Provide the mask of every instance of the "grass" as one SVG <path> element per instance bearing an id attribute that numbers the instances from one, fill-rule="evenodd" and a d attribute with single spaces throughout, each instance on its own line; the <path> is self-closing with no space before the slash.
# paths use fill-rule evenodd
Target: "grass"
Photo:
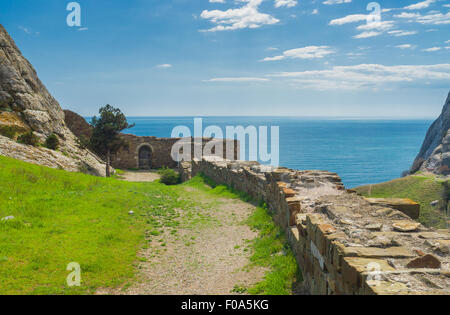
<path id="1" fill-rule="evenodd" d="M 251 262 L 251 266 L 267 267 L 267 271 L 264 276 L 264 280 L 249 288 L 244 291 L 254 295 L 288 295 L 292 294 L 292 288 L 295 283 L 303 280 L 293 253 L 285 237 L 285 233 L 275 223 L 266 205 L 261 203 L 245 222 L 249 227 L 258 232 L 258 237 L 250 242 L 252 251 Z M 227 198 L 238 198 L 247 202 L 252 201 L 251 196 L 224 185 L 217 185 L 210 179 L 202 175 L 198 175 L 191 180 L 188 184 L 199 189 L 206 189 L 205 183 L 213 188 L 208 191 L 212 194 Z M 243 289 L 237 284 L 233 292 L 242 293 Z"/>
<path id="2" fill-rule="evenodd" d="M 186 185 L 217 196 L 249 200 L 248 196 L 223 186 L 215 186 L 210 180 L 199 176 L 182 185 L 168 186 L 158 183 L 133 183 L 120 181 L 115 178 L 102 178 L 43 167 L 0 156 L 0 219 L 9 216 L 15 216 L 12 220 L 0 221 L 0 294 L 93 294 L 99 288 L 114 288 L 134 282 L 139 262 L 143 260 L 137 256 L 140 249 L 148 247 L 149 241 L 160 241 L 161 250 L 167 246 L 164 235 L 177 233 L 177 228 L 199 228 L 219 224 L 207 213 L 210 209 L 198 201 L 199 193 L 194 191 L 186 196 Z M 282 233 L 275 225 L 264 207 L 259 207 L 247 223 L 259 232 L 258 238 L 250 243 L 253 251 L 251 265 L 264 266 L 268 268 L 265 279 L 247 292 L 255 294 L 288 294 L 297 274 L 297 265 Z M 65 269 L 71 261 L 81 265 L 81 287 L 67 287 L 66 278 L 72 272 Z M 185 244 L 194 244 L 195 238 L 190 238 Z"/>
<path id="3" fill-rule="evenodd" d="M 421 204 L 421 211 L 419 221 L 427 227 L 446 228 L 448 219 L 443 210 L 446 206 L 447 195 L 449 194 L 448 181 L 443 180 L 433 176 L 414 175 L 379 184 L 364 186 L 354 189 L 359 193 L 366 197 L 383 198 L 408 198 Z M 438 206 L 434 207 L 429 204 L 436 200 L 440 200 Z"/>
<path id="4" fill-rule="evenodd" d="M 13 220 L 0 222 L 0 294 L 89 294 L 101 287 L 116 287 L 134 276 L 138 250 L 142 248 L 146 237 L 150 239 L 153 235 L 163 233 L 166 228 L 172 229 L 181 224 L 201 224 L 209 219 L 195 213 L 196 202 L 179 199 L 180 190 L 157 183 L 132 183 L 119 181 L 113 178 L 109 179 L 51 169 L 0 156 L 0 217 L 15 216 Z M 81 266 L 82 286 L 69 288 L 66 284 L 66 278 L 70 272 L 65 269 L 70 262 L 78 262 Z M 181 219 L 178 212 L 180 208 L 187 209 L 189 216 Z M 130 216 L 129 211 L 135 212 Z"/>
<path id="5" fill-rule="evenodd" d="M 286 239 L 285 234 L 274 222 L 265 205 L 257 207 L 254 213 L 248 218 L 247 223 L 250 227 L 258 232 L 258 237 L 252 241 L 252 245 L 253 253 L 251 257 L 252 263 L 257 266 L 267 267 L 268 269 L 263 280 L 247 290 L 250 294 L 273 295 L 287 295 L 291 294 L 294 283 L 302 281 L 301 274 L 294 256 Z"/>

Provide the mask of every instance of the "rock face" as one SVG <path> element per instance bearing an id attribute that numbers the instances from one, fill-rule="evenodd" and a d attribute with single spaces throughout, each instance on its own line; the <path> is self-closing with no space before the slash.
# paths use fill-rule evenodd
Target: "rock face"
<path id="1" fill-rule="evenodd" d="M 65 118 L 65 122 L 68 128 L 79 138 L 83 138 L 88 139 L 92 136 L 93 128 L 83 117 L 76 113 L 69 110 L 64 110 Z"/>
<path id="2" fill-rule="evenodd" d="M 29 131 L 33 131 L 42 143 L 51 134 L 56 134 L 61 142 L 60 152 L 18 144 L 13 139 L 9 139 L 0 135 L 0 154 L 38 164 L 55 167 L 60 167 L 72 171 L 80 170 L 103 176 L 105 173 L 103 161 L 89 151 L 81 148 L 77 144 L 77 138 L 66 126 L 64 120 L 65 116 L 58 102 L 53 98 L 39 79 L 36 72 L 32 66 L 22 55 L 20 51 L 2 25 L 0 25 L 0 126 L 12 128 L 19 134 Z"/>
<path id="3" fill-rule="evenodd" d="M 442 113 L 436 121 L 432 125 L 428 131 L 422 147 L 410 171 L 411 174 L 419 171 L 430 172 L 441 175 L 450 175 L 450 130 L 449 132 L 450 124 L 450 92 L 444 106 Z"/>

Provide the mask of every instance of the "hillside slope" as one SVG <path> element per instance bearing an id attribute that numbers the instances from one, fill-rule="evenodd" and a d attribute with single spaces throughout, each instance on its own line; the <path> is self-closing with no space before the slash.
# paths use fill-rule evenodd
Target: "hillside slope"
<path id="1" fill-rule="evenodd" d="M 50 154 L 38 147 L 28 154 L 26 161 L 53 167 L 54 165 L 70 171 L 74 170 L 76 164 L 75 170 L 84 170 L 92 174 L 104 176 L 105 172 L 104 163 L 95 155 L 89 151 L 78 146 L 76 137 L 66 126 L 64 119 L 64 113 L 59 104 L 50 94 L 39 78 L 34 68 L 23 55 L 2 25 L 0 25 L 0 155 L 23 159 L 24 154 L 27 150 L 27 146 L 18 145 L 13 141 L 19 135 L 31 131 L 39 138 L 42 144 L 50 134 L 56 134 L 61 143 L 60 152 L 55 151 Z M 16 134 L 8 137 L 2 137 L 2 130 L 11 130 Z"/>
<path id="2" fill-rule="evenodd" d="M 358 193 L 366 197 L 381 198 L 408 198 L 418 202 L 421 206 L 421 212 L 419 221 L 426 226 L 440 228 L 445 228 L 448 226 L 447 222 L 449 219 L 445 212 L 448 206 L 448 202 L 450 191 L 449 187 L 450 182 L 431 175 L 414 175 L 383 183 L 354 188 Z M 439 202 L 436 206 L 430 204 L 438 199 Z"/>

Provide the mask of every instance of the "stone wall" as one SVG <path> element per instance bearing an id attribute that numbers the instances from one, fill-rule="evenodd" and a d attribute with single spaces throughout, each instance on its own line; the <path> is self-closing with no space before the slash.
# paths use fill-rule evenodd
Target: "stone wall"
<path id="1" fill-rule="evenodd" d="M 176 168 L 178 163 L 172 159 L 171 154 L 173 145 L 183 139 L 178 138 L 158 138 L 150 136 L 137 136 L 130 134 L 122 134 L 121 136 L 126 144 L 122 149 L 111 157 L 111 163 L 112 167 L 122 169 L 136 169 L 140 168 L 139 161 L 139 150 L 143 147 L 148 147 L 151 151 L 151 168 L 156 169 L 164 167 Z M 79 138 L 85 141 L 91 137 L 93 127 L 81 116 L 69 110 L 65 110 L 65 122 L 69 129 Z M 236 140 L 226 140 L 205 138 L 201 139 L 202 145 L 202 151 L 206 144 L 213 146 L 222 142 L 223 150 L 223 157 L 226 157 L 227 148 L 233 152 L 234 159 L 238 160 L 240 156 L 240 143 Z M 191 160 L 194 156 L 194 142 L 192 138 L 187 138 L 183 140 L 191 147 Z M 213 148 L 212 153 L 215 153 Z"/>
<path id="2" fill-rule="evenodd" d="M 151 151 L 151 168 L 156 169 L 163 167 L 177 168 L 178 163 L 173 160 L 171 154 L 172 148 L 178 141 L 183 140 L 191 147 L 191 160 L 194 155 L 194 142 L 192 138 L 181 139 L 179 138 L 167 138 L 145 137 L 137 136 L 129 134 L 122 134 L 122 138 L 126 141 L 126 146 L 116 154 L 112 156 L 112 165 L 114 168 L 127 169 L 139 168 L 139 150 L 144 146 L 150 147 Z M 236 140 L 218 140 L 208 139 L 204 139 L 201 139 L 203 149 L 207 143 L 218 143 L 222 142 L 224 155 L 225 156 L 227 147 L 233 147 L 234 159 L 239 160 L 239 142 Z"/>
<path id="3" fill-rule="evenodd" d="M 338 174 L 322 171 L 299 171 L 283 168 L 265 167 L 255 162 L 229 161 L 218 158 L 207 157 L 200 161 L 196 160 L 190 163 L 183 163 L 180 169 L 184 179 L 202 173 L 216 182 L 230 186 L 247 193 L 257 200 L 265 201 L 273 215 L 275 221 L 285 230 L 304 278 L 306 288 L 313 294 L 329 295 L 334 294 L 359 295 L 380 294 L 450 294 L 449 254 L 450 234 L 449 230 L 437 230 L 429 229 L 414 221 L 401 211 L 369 201 L 354 193 L 345 189 Z"/>

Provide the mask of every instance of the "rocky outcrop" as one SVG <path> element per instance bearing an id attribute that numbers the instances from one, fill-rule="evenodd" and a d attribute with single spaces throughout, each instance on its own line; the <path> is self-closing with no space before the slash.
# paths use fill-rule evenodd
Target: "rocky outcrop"
<path id="1" fill-rule="evenodd" d="M 0 126 L 11 128 L 19 134 L 29 131 L 33 131 L 42 143 L 50 134 L 56 134 L 61 142 L 60 152 L 50 152 L 44 148 L 19 145 L 12 139 L 0 136 L 0 154 L 38 164 L 54 167 L 60 167 L 70 171 L 83 170 L 93 174 L 103 176 L 105 172 L 103 162 L 91 152 L 78 146 L 76 137 L 66 126 L 64 119 L 65 115 L 59 104 L 51 95 L 39 79 L 35 70 L 29 62 L 25 59 L 12 39 L 1 24 L 0 26 Z M 31 154 L 25 154 L 28 149 Z"/>
<path id="2" fill-rule="evenodd" d="M 89 139 L 91 137 L 93 130 L 93 128 L 83 117 L 76 113 L 72 111 L 68 110 L 64 110 L 65 118 L 65 122 L 69 129 L 79 138 Z"/>
<path id="3" fill-rule="evenodd" d="M 450 130 L 449 132 L 450 124 L 450 92 L 444 106 L 442 113 L 429 129 L 419 154 L 418 154 L 410 171 L 411 174 L 415 173 L 419 171 L 430 172 L 441 175 L 450 175 Z"/>

